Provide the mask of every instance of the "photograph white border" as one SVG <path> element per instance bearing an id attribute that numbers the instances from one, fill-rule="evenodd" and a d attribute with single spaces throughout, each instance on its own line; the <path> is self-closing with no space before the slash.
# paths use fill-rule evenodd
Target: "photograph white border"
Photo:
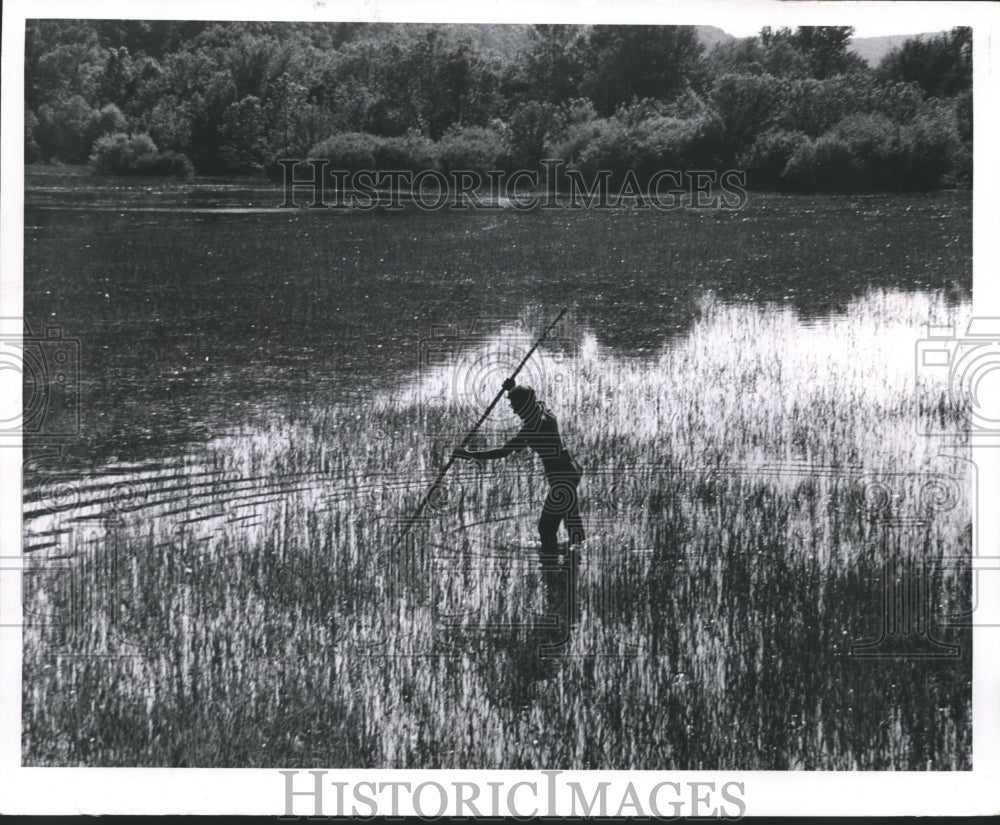
<path id="1" fill-rule="evenodd" d="M 945 30 L 960 24 L 974 27 L 974 177 L 973 205 L 974 313 L 1000 318 L 1000 194 L 993 191 L 1000 178 L 998 107 L 1000 100 L 1000 2 L 782 2 L 767 0 L 693 0 L 686 2 L 507 0 L 503 3 L 300 0 L 269 2 L 102 0 L 82 5 L 64 0 L 8 0 L 3 4 L 0 243 L 0 317 L 19 319 L 22 313 L 24 24 L 27 18 L 237 19 L 317 21 L 488 23 L 554 22 L 718 25 L 724 20 L 742 34 L 761 26 L 856 25 L 860 36 Z M 276 769 L 21 768 L 21 448 L 16 445 L 0 447 L 0 812 L 6 814 L 115 814 L 126 813 L 285 814 L 284 778 Z M 886 815 L 983 814 L 1000 812 L 1000 569 L 979 575 L 977 619 L 973 644 L 973 769 L 967 772 L 767 772 L 711 771 L 567 772 L 559 778 L 591 784 L 609 780 L 609 799 L 618 800 L 629 781 L 644 799 L 655 784 L 666 781 L 741 782 L 747 815 Z M 973 448 L 978 474 L 975 552 L 982 557 L 1000 557 L 1000 440 Z M 539 771 L 411 771 L 353 770 L 332 772 L 325 778 L 344 781 L 489 782 L 545 781 Z M 0 369 L 0 395 L 5 421 L 20 411 L 21 374 Z M 570 813 L 565 793 L 539 815 Z"/>

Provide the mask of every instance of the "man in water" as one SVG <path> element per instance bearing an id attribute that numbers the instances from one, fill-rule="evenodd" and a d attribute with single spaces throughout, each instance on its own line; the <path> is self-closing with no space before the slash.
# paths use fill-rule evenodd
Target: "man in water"
<path id="1" fill-rule="evenodd" d="M 556 419 L 537 398 L 534 389 L 517 385 L 508 378 L 503 385 L 513 411 L 523 422 L 521 430 L 502 447 L 474 452 L 461 447 L 453 453 L 458 458 L 482 460 L 502 459 L 516 450 L 529 447 L 541 458 L 545 474 L 550 486 L 538 524 L 541 541 L 540 555 L 544 564 L 552 564 L 558 557 L 557 535 L 560 523 L 565 521 L 571 547 L 580 544 L 585 537 L 579 509 L 577 489 L 582 476 L 582 469 L 565 447 L 560 436 Z"/>

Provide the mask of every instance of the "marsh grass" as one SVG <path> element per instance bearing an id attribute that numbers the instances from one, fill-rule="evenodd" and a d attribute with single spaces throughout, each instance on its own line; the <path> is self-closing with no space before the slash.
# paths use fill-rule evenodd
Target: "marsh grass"
<path id="1" fill-rule="evenodd" d="M 399 536 L 449 449 L 468 425 L 468 408 L 449 395 L 466 363 L 488 363 L 518 332 L 500 329 L 471 360 L 466 352 L 363 402 L 315 407 L 219 438 L 171 467 L 108 467 L 104 487 L 132 486 L 123 506 L 108 505 L 99 480 L 49 479 L 25 491 L 26 539 L 31 572 L 25 579 L 23 757 L 30 765 L 659 769 L 968 769 L 971 764 L 971 633 L 941 625 L 970 607 L 969 569 L 931 561 L 972 552 L 968 466 L 916 433 L 919 418 L 939 414 L 945 387 L 915 390 L 912 349 L 924 323 L 960 322 L 970 310 L 924 294 L 874 290 L 831 319 L 805 322 L 788 308 L 703 299 L 691 331 L 646 358 L 616 356 L 585 330 L 537 354 L 533 377 L 588 474 L 580 493 L 588 531 L 578 583 L 581 616 L 573 629 L 551 612 L 532 545 L 543 480 L 528 454 L 483 467 L 461 463 L 402 543 Z M 852 658 L 851 646 L 878 637 L 885 570 L 894 582 L 909 560 L 928 594 L 935 638 L 960 646 L 957 658 L 914 658 L 934 646 L 905 632 L 885 659 Z M 496 444 L 517 425 L 506 409 L 497 409 L 481 441 Z M 74 495 L 53 500 L 51 486 L 77 484 Z M 947 409 L 949 429 L 960 432 L 960 411 Z"/>

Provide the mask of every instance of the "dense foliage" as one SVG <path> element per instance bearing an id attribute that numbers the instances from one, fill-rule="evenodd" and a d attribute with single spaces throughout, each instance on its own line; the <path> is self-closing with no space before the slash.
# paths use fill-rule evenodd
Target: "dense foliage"
<path id="1" fill-rule="evenodd" d="M 971 29 L 957 29 L 935 37 L 909 39 L 872 69 L 849 50 L 850 27 L 763 29 L 757 37 L 718 43 L 708 51 L 692 26 L 470 26 L 30 20 L 26 35 L 25 160 L 92 164 L 99 171 L 146 173 L 272 173 L 279 158 L 327 157 L 344 168 L 522 168 L 554 156 L 585 172 L 695 168 L 745 168 L 751 187 L 806 191 L 923 190 L 971 181 Z"/>

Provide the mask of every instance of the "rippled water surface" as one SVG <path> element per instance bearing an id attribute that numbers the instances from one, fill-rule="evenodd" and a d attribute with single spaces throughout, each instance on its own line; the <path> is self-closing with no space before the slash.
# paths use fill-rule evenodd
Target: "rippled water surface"
<path id="1" fill-rule="evenodd" d="M 742 210 L 336 211 L 280 208 L 281 188 L 258 181 L 101 179 L 72 170 L 37 168 L 28 173 L 25 209 L 25 314 L 36 356 L 24 397 L 33 399 L 57 371 L 61 390 L 33 420 L 40 433 L 25 449 L 24 542 L 27 553 L 24 706 L 26 764 L 223 766 L 945 769 L 969 766 L 972 659 L 967 634 L 906 639 L 939 659 L 888 658 L 858 666 L 851 645 L 877 635 L 886 559 L 907 560 L 915 547 L 958 558 L 971 544 L 967 468 L 914 433 L 938 407 L 917 406 L 912 347 L 921 323 L 964 321 L 971 282 L 971 206 L 968 192 L 919 197 L 812 197 L 751 194 Z M 457 466 L 405 543 L 399 533 L 451 449 L 536 334 L 565 306 L 568 318 L 523 373 L 557 412 L 567 442 L 586 469 L 581 502 L 590 537 L 579 576 L 583 618 L 562 658 L 539 664 L 537 625 L 547 608 L 534 558 L 535 522 L 545 487 L 530 460 L 515 458 L 489 469 Z M 957 614 L 968 605 L 969 577 L 938 569 L 927 586 L 938 611 Z M 517 425 L 504 404 L 489 421 L 480 444 L 496 444 Z M 916 544 L 891 526 L 898 522 L 932 524 Z M 372 645 L 388 645 L 390 658 L 371 657 Z"/>
<path id="2" fill-rule="evenodd" d="M 590 329 L 602 344 L 626 355 L 647 355 L 689 327 L 706 291 L 725 299 L 789 305 L 810 317 L 826 317 L 871 287 L 954 292 L 969 288 L 971 229 L 968 192 L 924 197 L 815 198 L 752 194 L 741 211 L 456 211 L 353 212 L 279 209 L 281 187 L 258 182 L 105 180 L 46 168 L 28 175 L 25 218 L 25 316 L 35 336 L 54 324 L 78 344 L 81 399 L 80 435 L 65 455 L 87 462 L 171 454 L 173 443 L 203 439 L 259 415 L 280 414 L 301 405 L 355 398 L 410 376 L 421 367 L 421 343 L 445 325 L 487 336 L 514 318 L 535 329 L 568 305 L 574 329 Z"/>

